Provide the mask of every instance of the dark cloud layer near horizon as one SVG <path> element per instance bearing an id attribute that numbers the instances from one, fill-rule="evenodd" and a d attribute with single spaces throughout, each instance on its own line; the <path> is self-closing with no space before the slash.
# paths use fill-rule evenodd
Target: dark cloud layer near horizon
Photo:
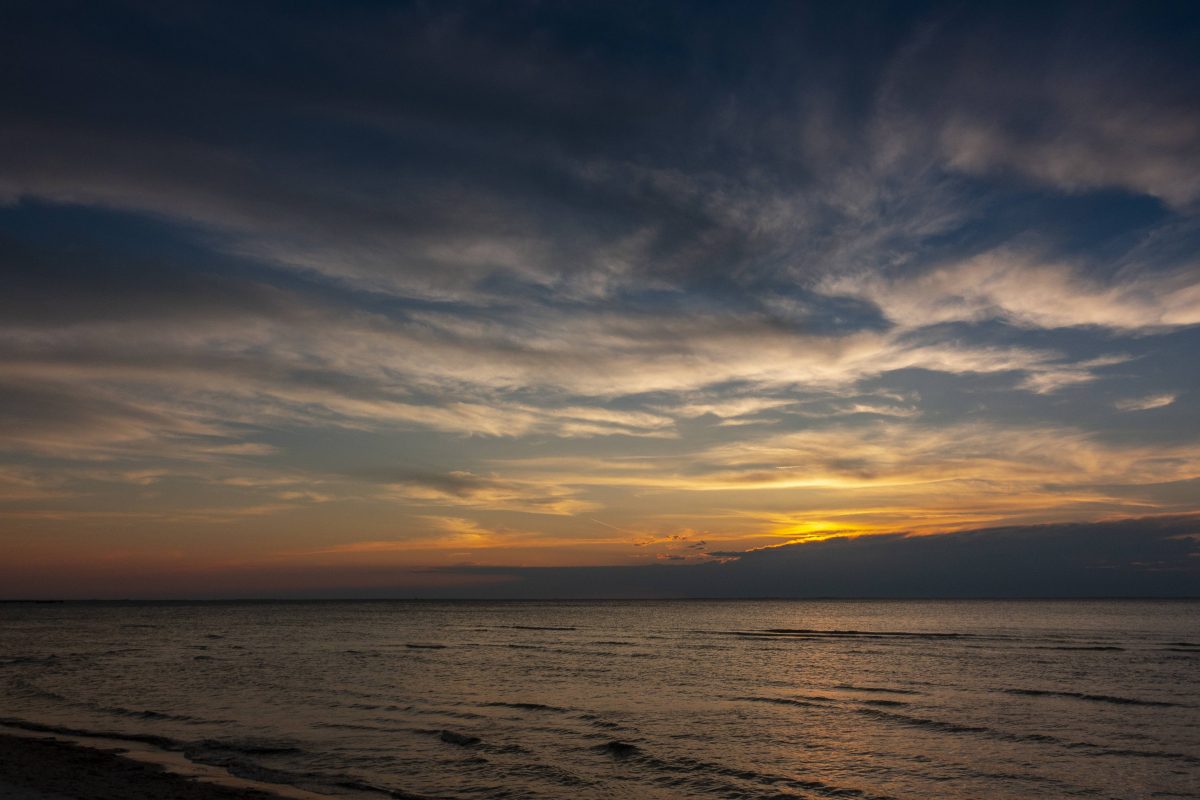
<path id="1" fill-rule="evenodd" d="M 1200 13 L 1194 3 L 756 3 L 6 2 L 0 16 L 0 561 L 82 575 L 139 563 L 147 576 L 188 564 L 209 569 L 288 561 L 298 572 L 371 557 L 382 567 L 632 564 L 690 554 L 686 541 L 734 551 L 846 530 L 891 535 L 1200 512 Z M 825 548 L 871 559 L 867 540 Z"/>
<path id="2" fill-rule="evenodd" d="M 61 594 L 41 588 L 42 578 L 32 575 L 0 592 L 0 598 L 137 599 L 275 598 L 536 600 L 541 599 L 990 598 L 1200 597 L 1200 517 L 1147 518 L 1108 522 L 1001 527 L 926 536 L 894 534 L 836 538 L 753 550 L 715 553 L 721 560 L 698 560 L 630 566 L 498 567 L 453 566 L 418 571 L 365 565 L 310 569 L 276 566 L 231 567 L 215 577 L 178 568 L 142 585 L 135 575 L 113 574 L 84 582 Z"/>
<path id="3" fill-rule="evenodd" d="M 735 560 L 719 563 L 609 567 L 540 568 L 472 570 L 467 573 L 503 576 L 511 580 L 470 589 L 465 596 L 504 598 L 799 598 L 1148 597 L 1200 597 L 1200 518 L 1161 518 L 1110 522 L 995 528 L 930 536 L 874 535 L 785 545 L 742 553 L 721 553 Z"/>

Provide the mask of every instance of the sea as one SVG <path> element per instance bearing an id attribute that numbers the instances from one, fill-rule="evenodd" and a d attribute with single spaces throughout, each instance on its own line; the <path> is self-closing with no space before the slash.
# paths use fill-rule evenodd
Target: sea
<path id="1" fill-rule="evenodd" d="M 1200 600 L 1015 601 L 690 601 L 583 602 L 251 602 L 0 604 L 0 722 L 12 728 L 99 736 L 153 745 L 238 775 L 338 797 L 369 798 L 1014 798 L 1200 798 Z"/>

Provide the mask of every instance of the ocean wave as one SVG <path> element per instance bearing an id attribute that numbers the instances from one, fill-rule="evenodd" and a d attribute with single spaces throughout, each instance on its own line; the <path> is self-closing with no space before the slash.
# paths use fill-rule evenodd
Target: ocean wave
<path id="1" fill-rule="evenodd" d="M 12 681 L 10 685 L 20 693 L 25 695 L 43 698 L 66 704 L 74 704 L 74 702 L 63 695 L 43 688 L 23 679 L 19 678 Z"/>
<path id="2" fill-rule="evenodd" d="M 106 715 L 148 720 L 184 722 L 190 724 L 231 724 L 233 720 L 203 718 L 189 715 L 150 710 L 131 709 L 119 706 L 109 706 L 95 702 L 74 700 L 59 693 L 45 689 L 22 679 L 12 681 L 12 686 L 27 695 L 49 699 L 66 706 L 83 709 Z"/>
<path id="3" fill-rule="evenodd" d="M 584 778 L 567 769 L 549 764 L 534 762 L 515 765 L 507 769 L 508 776 L 522 779 L 533 778 L 543 780 L 555 785 L 574 788 L 593 787 L 598 785 L 596 781 Z"/>
<path id="4" fill-rule="evenodd" d="M 1119 696 L 1063 691 L 1014 688 L 996 690 L 1008 694 L 1038 697 L 1058 697 L 1113 704 L 1158 707 L 1186 707 L 1181 704 L 1170 702 L 1138 699 Z"/>
<path id="5" fill-rule="evenodd" d="M 536 626 L 515 624 L 507 626 L 500 626 L 500 627 L 517 630 L 544 631 L 574 631 L 578 629 L 573 626 Z"/>
<path id="6" fill-rule="evenodd" d="M 858 713 L 878 719 L 908 726 L 949 733 L 962 734 L 981 734 L 994 738 L 1009 741 L 1019 741 L 1063 744 L 1063 740 L 1053 736 L 1041 734 L 1017 734 L 1005 732 L 986 726 L 939 720 L 861 707 L 854 710 Z"/>
<path id="7" fill-rule="evenodd" d="M 1105 651 L 1124 652 L 1127 648 L 1113 645 L 1044 645 L 1040 646 L 1033 646 L 1028 649 L 1063 651 Z"/>
<path id="8" fill-rule="evenodd" d="M 462 733 L 446 729 L 439 731 L 438 736 L 443 742 L 460 746 L 470 746 L 480 744 L 482 740 L 477 736 Z"/>
<path id="9" fill-rule="evenodd" d="M 619 759 L 623 759 L 632 757 L 641 753 L 640 748 L 632 743 L 616 740 L 611 740 L 603 744 L 597 746 L 596 749 L 601 752 Z"/>
<path id="10" fill-rule="evenodd" d="M 1092 750 L 1095 755 L 1124 757 L 1168 760 L 1195 765 L 1200 765 L 1200 757 L 1188 754 L 1159 750 L 1143 750 L 1123 748 L 1115 748 L 1097 744 L 1082 742 L 1084 743 L 1071 743 L 1070 747 L 1087 748 Z"/>
<path id="11" fill-rule="evenodd" d="M 57 663 L 59 659 L 58 655 L 51 654 L 44 656 L 16 656 L 0 657 L 0 666 L 37 665 L 49 665 Z"/>
<path id="12" fill-rule="evenodd" d="M 976 634 L 956 632 L 920 632 L 898 631 L 871 631 L 844 629 L 811 629 L 770 628 L 750 632 L 771 635 L 779 635 L 783 636 L 796 635 L 824 637 L 854 637 L 877 638 L 887 637 L 898 638 L 925 639 L 977 639 L 982 637 Z"/>
<path id="13" fill-rule="evenodd" d="M 767 703 L 781 705 L 809 707 L 821 707 L 821 703 L 816 703 L 804 700 L 785 698 L 754 696 L 731 697 L 732 701 Z"/>
<path id="14" fill-rule="evenodd" d="M 355 791 L 379 794 L 398 800 L 443 800 L 431 795 L 419 794 L 357 779 L 338 780 L 334 785 L 341 788 L 350 789 Z"/>
<path id="15" fill-rule="evenodd" d="M 293 743 L 273 740 L 253 739 L 204 739 L 199 742 L 198 746 L 207 750 L 228 751 L 249 755 L 299 754 L 305 751 Z"/>
<path id="16" fill-rule="evenodd" d="M 781 798 L 795 796 L 780 794 L 783 789 L 834 798 L 852 797 L 867 800 L 896 800 L 890 796 L 876 794 L 854 787 L 840 786 L 816 779 L 781 775 L 730 766 L 685 756 L 673 758 L 655 756 L 638 744 L 617 740 L 613 740 L 593 748 L 598 752 L 674 778 L 668 785 L 689 791 L 689 795 L 704 794 L 726 797 Z M 771 794 L 766 794 L 764 790 L 769 788 Z M 749 790 L 746 783 L 755 788 Z"/>
<path id="17" fill-rule="evenodd" d="M 166 750 L 181 750 L 183 745 L 180 741 L 160 735 L 88 729 L 41 723 L 18 718 L 0 717 L 0 725 L 27 731 L 97 739 L 107 739 L 148 744 Z"/>
<path id="18" fill-rule="evenodd" d="M 1048 734 L 1007 732 L 986 726 L 965 724 L 918 717 L 866 708 L 858 708 L 858 713 L 904 725 L 957 734 L 978 734 L 1002 741 L 1050 744 L 1070 749 L 1085 749 L 1098 756 L 1116 756 L 1163 759 L 1192 764 L 1200 764 L 1200 757 L 1182 753 L 1160 750 L 1142 750 L 1113 747 L 1096 743 L 1070 741 Z"/>
<path id="19" fill-rule="evenodd" d="M 430 708 L 410 707 L 406 710 L 412 713 L 427 716 L 444 716 L 464 720 L 480 720 L 487 719 L 487 716 L 469 711 L 455 710 L 440 708 Z"/>
<path id="20" fill-rule="evenodd" d="M 482 706 L 487 707 L 501 707 L 521 710 L 546 711 L 565 713 L 570 710 L 561 707 L 532 702 L 511 702 L 495 701 L 483 703 Z"/>
<path id="21" fill-rule="evenodd" d="M 184 714 L 180 714 L 149 710 L 139 710 L 120 707 L 105 706 L 91 703 L 80 704 L 101 713 L 137 719 L 180 722 L 191 724 L 234 724 L 235 720 L 225 719 L 210 719 Z"/>
<path id="22" fill-rule="evenodd" d="M 622 728 L 620 724 L 602 718 L 597 714 L 585 712 L 576 716 L 576 719 L 586 722 L 594 727 L 609 730 L 618 730 Z"/>

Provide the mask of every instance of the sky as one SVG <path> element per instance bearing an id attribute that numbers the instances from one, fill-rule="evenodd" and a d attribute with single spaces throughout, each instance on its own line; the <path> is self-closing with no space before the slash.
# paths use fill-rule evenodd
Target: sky
<path id="1" fill-rule="evenodd" d="M 1200 594 L 1200 11 L 1193 3 L 71 2 L 17 0 L 0 14 L 0 596 L 591 596 Z"/>

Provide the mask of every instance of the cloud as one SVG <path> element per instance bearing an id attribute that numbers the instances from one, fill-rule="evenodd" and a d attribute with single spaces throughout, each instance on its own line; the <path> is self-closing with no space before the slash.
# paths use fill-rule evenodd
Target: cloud
<path id="1" fill-rule="evenodd" d="M 1194 481 L 1195 348 L 1199 317 L 1195 51 L 1183 25 L 1152 24 L 1176 11 L 1055 6 L 1036 19 L 932 3 L 868 17 L 804 4 L 762 4 L 750 9 L 517 4 L 487 9 L 410 3 L 337 14 L 318 3 L 280 15 L 267 8 L 62 9 L 31 5 L 0 31 L 0 268 L 0 467 L 13 513 L 75 521 L 124 513 L 140 533 L 166 519 L 195 521 L 206 506 L 254 513 L 262 529 L 340 547 L 335 530 L 399 559 L 383 517 L 433 536 L 430 515 L 501 533 L 520 514 L 523 547 L 565 540 L 574 515 L 594 512 L 632 538 L 665 538 L 689 529 L 736 547 L 839 531 L 928 530 L 1195 507 L 1167 484 Z"/>
<path id="2" fill-rule="evenodd" d="M 1032 26 L 1024 14 L 934 13 L 919 34 L 912 37 L 890 65 L 882 104 L 892 109 L 900 130 L 931 132 L 938 157 L 949 169 L 1001 179 L 1015 177 L 1066 192 L 1112 189 L 1152 196 L 1177 207 L 1189 207 L 1200 195 L 1200 165 L 1195 156 L 1195 142 L 1200 134 L 1200 115 L 1188 98 L 1195 92 L 1193 16 L 1183 8 L 1156 7 L 1151 14 L 1133 7 L 1114 8 L 1100 15 L 1085 3 L 1057 3 Z M 1014 42 L 1019 42 L 1021 59 L 1012 59 Z"/>
<path id="3" fill-rule="evenodd" d="M 949 165 L 968 172 L 979 173 L 1011 169 L 1037 180 L 1072 192 L 1114 186 L 1159 197 L 1171 204 L 1186 205 L 1200 197 L 1200 170 L 1194 166 L 1193 143 L 1200 134 L 1200 116 L 1185 114 L 1165 115 L 1143 101 L 1115 111 L 1111 96 L 1099 97 L 1101 86 L 1097 83 L 1086 88 L 1093 96 L 1080 99 L 1078 86 L 1063 87 L 1055 102 L 1064 108 L 1063 116 L 1073 116 L 1060 131 L 1030 139 L 1004 130 L 984 120 L 952 118 L 941 134 Z"/>
<path id="4" fill-rule="evenodd" d="M 185 452 L 183 437 L 246 437 L 252 429 L 304 426 L 419 428 L 465 435 L 678 438 L 679 422 L 710 414 L 728 421 L 755 416 L 796 403 L 798 391 L 854 396 L 856 383 L 887 371 L 918 368 L 954 374 L 1014 374 L 1039 391 L 1089 379 L 1104 359 L 1074 363 L 1047 349 L 925 340 L 896 332 L 862 331 L 823 335 L 758 314 L 665 307 L 654 312 L 524 306 L 501 310 L 426 310 L 394 316 L 344 308 L 341 304 L 280 290 L 267 305 L 194 307 L 187 318 L 176 322 L 131 310 L 87 318 L 10 318 L 0 328 L 0 360 L 9 379 L 22 382 L 6 398 L 47 423 L 41 428 L 25 418 L 5 436 L 9 448 L 84 452 L 93 436 L 127 451 L 160 447 Z M 916 406 L 882 405 L 865 398 L 829 412 L 917 416 Z M 621 400 L 651 393 L 659 397 L 631 404 Z M 184 302 L 170 290 L 170 303 Z"/>
<path id="5" fill-rule="evenodd" d="M 1080 270 L 1064 264 L 1041 263 L 1027 255 L 1001 251 L 981 255 L 964 262 L 935 268 L 922 273 L 890 277 L 877 273 L 829 277 L 820 284 L 821 291 L 871 301 L 894 323 L 910 328 L 949 322 L 976 322 L 997 318 L 1030 329 L 1093 326 L 1132 331 L 1160 329 L 1200 324 L 1200 274 L 1194 269 L 1165 274 L 1145 274 L 1108 282 L 1084 276 Z"/>
<path id="6" fill-rule="evenodd" d="M 641 566 L 453 566 L 416 570 L 401 566 L 364 563 L 353 556 L 404 551 L 404 543 L 385 540 L 357 542 L 325 553 L 340 560 L 317 566 L 303 561 L 239 562 L 208 566 L 174 561 L 158 564 L 147 581 L 145 565 L 123 558 L 113 560 L 102 573 L 87 573 L 68 561 L 53 565 L 0 563 L 4 597 L 151 597 L 520 598 L 543 599 L 714 597 L 740 598 L 885 597 L 1193 597 L 1200 593 L 1200 528 L 1194 515 L 1064 524 L 999 527 L 932 536 L 895 535 L 844 537 L 749 551 L 711 551 L 706 561 L 665 559 Z M 56 586 L 53 569 L 75 576 L 70 587 Z"/>
<path id="7" fill-rule="evenodd" d="M 419 504 L 454 506 L 555 515 L 573 515 L 597 509 L 597 504 L 579 499 L 573 488 L 544 481 L 535 482 L 503 479 L 493 476 L 483 476 L 464 471 L 440 473 L 421 471 L 401 467 L 360 470 L 353 477 L 387 485 L 396 495 Z"/>
<path id="8" fill-rule="evenodd" d="M 570 484 L 620 485 L 700 491 L 742 491 L 760 489 L 903 487 L 925 494 L 934 485 L 960 484 L 956 491 L 996 490 L 1027 499 L 1037 488 L 1050 485 L 1061 487 L 1122 483 L 1129 485 L 1169 482 L 1200 477 L 1200 444 L 1185 440 L 1170 446 L 1146 443 L 1113 443 L 1079 428 L 1005 425 L 974 422 L 951 424 L 916 424 L 876 417 L 856 424 L 837 423 L 786 433 L 770 430 L 677 455 L 662 454 L 641 458 L 517 459 L 501 461 L 507 470 L 531 480 L 559 479 Z"/>
<path id="9" fill-rule="evenodd" d="M 0 503 L 34 500 L 43 501 L 64 496 L 70 493 L 61 490 L 64 481 L 61 477 L 42 475 L 32 470 L 6 467 L 0 469 Z"/>
<path id="10" fill-rule="evenodd" d="M 223 43 L 229 74 L 187 51 L 166 56 L 130 49 L 86 18 L 66 32 L 51 13 L 31 14 L 7 39 L 9 58 L 33 81 L 64 99 L 50 109 L 14 91 L 5 128 L 0 196 L 153 215 L 203 230 L 211 247 L 340 282 L 409 297 L 486 302 L 527 292 L 573 299 L 611 298 L 639 288 L 754 290 L 777 275 L 804 279 L 846 269 L 911 261 L 930 239 L 962 230 L 984 206 L 947 172 L 987 173 L 1008 168 L 1072 191 L 1115 184 L 1185 202 L 1200 184 L 1189 145 L 1196 123 L 1183 68 L 1167 92 L 1158 76 L 1115 65 L 1160 64 L 1141 42 L 1113 39 L 1128 26 L 1046 24 L 1047 32 L 996 29 L 992 16 L 914 7 L 887 20 L 837 23 L 846 44 L 831 52 L 811 9 L 772 7 L 732 20 L 713 8 L 683 24 L 671 11 L 537 9 L 488 15 L 412 5 L 330 23 L 317 8 L 293 14 L 284 28 L 266 11 L 245 12 L 234 25 L 219 11 L 148 16 L 131 7 L 113 12 L 118 30 L 177 31 Z M 330 78 L 314 83 L 248 56 L 266 37 Z M 721 68 L 738 46 L 753 43 L 755 55 L 746 71 Z M 592 59 L 576 58 L 578 16 L 587 18 Z M 667 50 L 688 55 L 689 71 L 650 56 Z M 1029 64 L 1014 64 L 1005 43 L 1022 40 Z M 1085 48 L 1092 40 L 1119 56 L 1102 60 Z M 645 26 L 644 16 L 663 17 L 661 27 Z M 538 24 L 514 24 L 529 13 Z"/>
<path id="11" fill-rule="evenodd" d="M 507 582 L 468 592 L 469 596 L 538 598 L 661 597 L 1006 597 L 1195 596 L 1200 590 L 1200 525 L 1194 516 L 1102 522 L 992 528 L 932 536 L 889 535 L 836 538 L 744 552 L 714 553 L 728 560 L 700 564 L 659 566 L 446 570 L 451 573 L 508 576 Z"/>
<path id="12" fill-rule="evenodd" d="M 402 538 L 375 540 L 354 541 L 288 555 L 310 556 L 315 555 L 336 555 L 353 556 L 367 554 L 401 553 L 406 554 L 443 548 L 471 549 L 509 546 L 531 538 L 538 542 L 543 538 L 526 532 L 509 529 L 498 530 L 486 528 L 475 521 L 463 517 L 423 516 L 416 520 L 418 531 Z"/>
<path id="13" fill-rule="evenodd" d="M 1183 512 L 1193 508 L 1183 488 L 1200 479 L 1200 448 L 1192 441 L 1158 444 L 1135 441 L 1113 441 L 1076 427 L 1024 426 L 975 422 L 916 424 L 904 418 L 873 417 L 862 420 L 835 419 L 805 430 L 785 432 L 772 425 L 685 453 L 631 457 L 517 458 L 494 461 L 496 470 L 535 483 L 546 481 L 576 486 L 587 495 L 623 498 L 608 509 L 624 521 L 618 524 L 637 540 L 675 535 L 683 526 L 705 531 L 705 539 L 759 543 L 817 538 L 846 533 L 943 532 L 992 524 Z"/>
<path id="14" fill-rule="evenodd" d="M 243 431 L 223 422 L 219 416 L 201 413 L 189 403 L 173 403 L 97 385 L 87 386 L 67 380 L 12 383 L 0 379 L 0 449 L 85 460 L 102 460 L 146 456 L 176 460 L 208 460 L 225 456 L 262 456 L 275 451 L 269 444 L 248 440 Z"/>
<path id="15" fill-rule="evenodd" d="M 1174 403 L 1178 395 L 1170 394 L 1157 394 L 1142 397 L 1130 398 L 1116 401 L 1114 405 L 1119 411 L 1139 411 L 1165 407 Z"/>

